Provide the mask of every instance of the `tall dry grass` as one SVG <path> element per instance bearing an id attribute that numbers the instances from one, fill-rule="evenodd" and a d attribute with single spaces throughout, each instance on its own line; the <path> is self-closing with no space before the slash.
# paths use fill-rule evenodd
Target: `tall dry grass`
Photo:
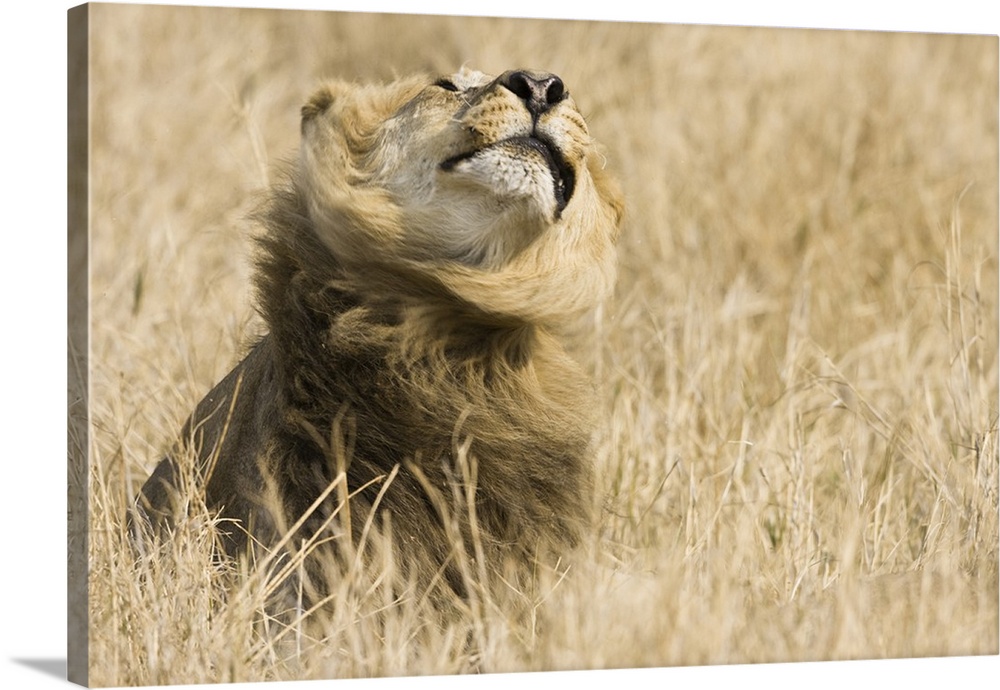
<path id="1" fill-rule="evenodd" d="M 998 653 L 998 209 L 997 38 L 303 13 L 99 5 L 92 7 L 91 521 L 90 564 L 91 684 L 108 685 Z M 595 323 L 602 344 L 592 363 L 606 411 L 596 444 L 601 525 L 566 576 L 545 579 L 515 620 L 500 601 L 480 599 L 443 627 L 430 622 L 418 602 L 387 599 L 370 571 L 354 573 L 333 596 L 335 605 L 305 619 L 267 617 L 265 579 L 211 558 L 211 515 L 196 508 L 160 552 L 136 554 L 126 546 L 125 508 L 198 399 L 238 360 L 245 343 L 260 331 L 248 291 L 249 212 L 279 162 L 296 148 L 298 106 L 321 77 L 386 78 L 420 69 L 447 71 L 465 62 L 494 73 L 516 65 L 548 68 L 564 77 L 627 192 L 628 211 L 617 296 Z"/>

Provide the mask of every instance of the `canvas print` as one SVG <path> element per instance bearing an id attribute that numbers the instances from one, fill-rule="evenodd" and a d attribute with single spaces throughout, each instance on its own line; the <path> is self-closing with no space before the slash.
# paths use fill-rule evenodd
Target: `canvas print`
<path id="1" fill-rule="evenodd" d="M 70 10 L 69 677 L 95 687 L 998 654 L 998 40 L 988 36 L 138 5 L 90 4 Z"/>

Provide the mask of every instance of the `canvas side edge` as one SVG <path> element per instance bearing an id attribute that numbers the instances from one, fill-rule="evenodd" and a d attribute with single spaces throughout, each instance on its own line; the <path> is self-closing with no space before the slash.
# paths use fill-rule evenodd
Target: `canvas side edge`
<path id="1" fill-rule="evenodd" d="M 68 513 L 67 536 L 68 559 L 67 568 L 67 677 L 70 682 L 87 686 L 89 666 L 88 549 L 89 406 L 89 156 L 89 5 L 81 5 L 67 10 L 67 116 L 68 132 L 67 185 L 68 189 L 67 322 L 68 327 L 67 374 L 68 411 L 67 426 Z"/>

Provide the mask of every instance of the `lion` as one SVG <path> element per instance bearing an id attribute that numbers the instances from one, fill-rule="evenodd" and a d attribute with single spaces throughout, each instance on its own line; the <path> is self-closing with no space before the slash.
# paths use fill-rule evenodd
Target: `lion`
<path id="1" fill-rule="evenodd" d="M 554 74 L 517 68 L 494 77 L 465 68 L 447 77 L 414 76 L 383 84 L 325 83 L 301 109 L 301 148 L 284 181 L 272 190 L 262 212 L 254 281 L 258 309 L 268 330 L 240 363 L 199 403 L 185 424 L 176 448 L 160 462 L 140 490 L 135 511 L 159 533 L 184 509 L 179 497 L 186 450 L 195 457 L 206 505 L 218 514 L 222 551 L 234 558 L 257 546 L 321 541 L 342 552 L 363 543 L 372 528 L 387 534 L 397 562 L 413 582 L 439 582 L 461 594 L 470 586 L 460 555 L 495 574 L 515 563 L 530 568 L 544 553 L 558 557 L 579 544 L 591 520 L 594 386 L 570 352 L 573 327 L 607 295 L 615 280 L 615 245 L 624 212 L 621 195 L 565 83 Z"/>

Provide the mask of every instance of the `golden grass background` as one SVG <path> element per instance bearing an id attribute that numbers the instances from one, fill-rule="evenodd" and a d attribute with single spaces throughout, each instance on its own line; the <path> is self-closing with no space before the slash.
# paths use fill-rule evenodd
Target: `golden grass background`
<path id="1" fill-rule="evenodd" d="M 998 43 L 988 37 L 98 5 L 91 9 L 91 398 L 90 683 L 108 685 L 914 656 L 998 653 L 998 240 Z M 536 606 L 541 625 L 526 632 L 510 627 L 499 612 L 466 623 L 482 642 L 474 658 L 457 641 L 465 630 L 431 630 L 403 607 L 380 632 L 359 624 L 360 609 L 341 606 L 320 645 L 261 629 L 256 595 L 222 596 L 226 575 L 207 558 L 207 540 L 195 529 L 182 533 L 160 564 L 132 559 L 122 540 L 124 508 L 200 398 L 235 362 L 258 329 L 248 288 L 251 227 L 245 219 L 281 162 L 295 153 L 299 106 L 321 78 L 384 79 L 418 70 L 449 71 L 464 63 L 495 73 L 518 65 L 547 69 L 563 76 L 625 189 L 628 205 L 618 290 L 596 325 L 602 338 L 592 363 L 606 413 L 597 434 L 598 485 L 604 512 L 589 555 Z"/>

